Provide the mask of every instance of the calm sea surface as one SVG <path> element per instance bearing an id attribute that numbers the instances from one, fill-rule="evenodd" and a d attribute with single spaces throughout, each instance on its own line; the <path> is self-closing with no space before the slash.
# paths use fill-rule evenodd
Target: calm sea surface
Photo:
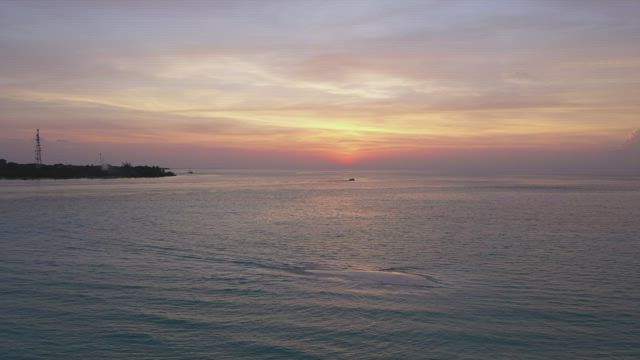
<path id="1" fill-rule="evenodd" d="M 0 181 L 0 359 L 548 359 L 640 359 L 640 179 L 507 178 L 491 179 L 438 178 L 406 173 L 274 172 L 213 172 L 158 179 Z M 356 176 L 357 182 L 343 181 Z"/>

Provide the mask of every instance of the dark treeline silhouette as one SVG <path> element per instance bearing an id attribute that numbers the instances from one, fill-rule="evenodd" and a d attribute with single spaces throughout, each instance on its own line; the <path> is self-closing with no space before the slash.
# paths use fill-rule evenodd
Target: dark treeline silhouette
<path id="1" fill-rule="evenodd" d="M 17 179 L 42 179 L 46 178 L 53 179 L 88 178 L 137 178 L 154 177 L 175 176 L 174 173 L 158 166 L 132 166 L 131 164 L 125 163 L 121 166 L 77 165 L 56 164 L 52 165 L 20 164 L 0 159 L 0 178 Z"/>

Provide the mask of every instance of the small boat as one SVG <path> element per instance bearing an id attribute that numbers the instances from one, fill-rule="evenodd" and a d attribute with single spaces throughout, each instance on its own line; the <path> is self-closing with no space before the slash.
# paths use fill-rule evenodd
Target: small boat
<path id="1" fill-rule="evenodd" d="M 349 178 L 348 181 L 355 181 L 355 178 Z"/>

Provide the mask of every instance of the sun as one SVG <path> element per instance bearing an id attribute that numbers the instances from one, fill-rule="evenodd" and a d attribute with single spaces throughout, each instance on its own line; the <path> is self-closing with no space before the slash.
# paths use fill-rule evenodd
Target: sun
<path id="1" fill-rule="evenodd" d="M 331 156 L 332 160 L 336 162 L 337 164 L 345 166 L 357 164 L 361 159 L 361 156 L 356 152 L 341 152 L 339 153 L 335 153 Z"/>

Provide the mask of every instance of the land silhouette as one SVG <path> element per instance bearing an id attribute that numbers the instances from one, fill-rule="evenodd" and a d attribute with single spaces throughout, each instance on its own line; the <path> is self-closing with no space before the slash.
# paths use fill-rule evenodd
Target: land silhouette
<path id="1" fill-rule="evenodd" d="M 82 165 L 56 164 L 52 165 L 37 164 L 33 163 L 29 164 L 20 164 L 0 159 L 0 178 L 11 179 L 62 179 L 85 178 L 143 178 L 175 176 L 174 173 L 158 166 L 133 166 L 128 163 L 124 163 L 120 166 Z"/>

